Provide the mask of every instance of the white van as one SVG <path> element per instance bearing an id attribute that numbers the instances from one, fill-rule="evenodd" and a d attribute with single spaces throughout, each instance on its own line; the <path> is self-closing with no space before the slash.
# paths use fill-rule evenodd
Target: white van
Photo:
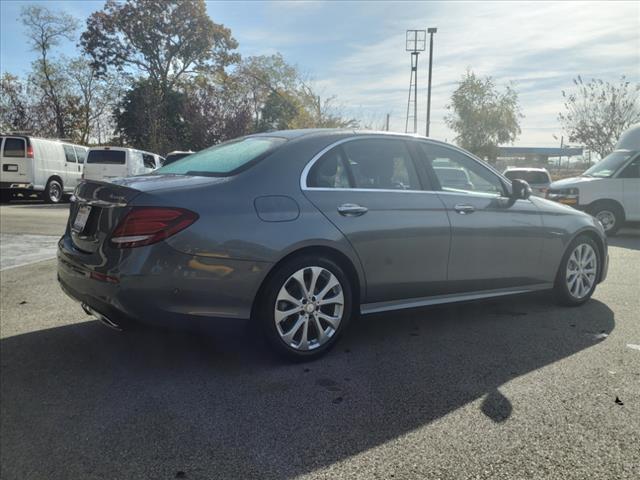
<path id="1" fill-rule="evenodd" d="M 64 197 L 64 193 L 72 193 L 80 181 L 87 151 L 86 147 L 51 139 L 46 139 L 29 136 L 8 134 L 10 135 L 0 135 L 0 189 L 3 201 L 8 200 L 18 193 L 27 195 L 42 192 L 45 200 L 50 203 L 59 203 Z"/>
<path id="2" fill-rule="evenodd" d="M 160 166 L 162 159 L 159 155 L 130 148 L 122 147 L 113 147 L 107 146 L 91 148 L 88 153 L 83 178 L 88 180 L 109 181 L 114 178 L 126 177 L 148 173 L 154 170 Z"/>
<path id="3" fill-rule="evenodd" d="M 626 221 L 640 221 L 640 123 L 624 132 L 618 142 L 613 152 L 587 170 L 579 177 L 564 179 L 552 183 L 547 192 L 547 198 L 563 203 L 588 212 L 600 221 L 608 235 L 614 235 Z"/>

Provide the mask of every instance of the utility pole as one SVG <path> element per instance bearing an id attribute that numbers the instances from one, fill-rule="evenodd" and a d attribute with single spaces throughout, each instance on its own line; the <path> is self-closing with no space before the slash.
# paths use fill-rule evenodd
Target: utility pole
<path id="1" fill-rule="evenodd" d="M 426 46 L 426 30 L 406 30 L 406 46 L 405 50 L 411 53 L 411 72 L 407 110 L 405 129 L 405 133 L 409 133 L 409 127 L 410 119 L 413 118 L 413 129 L 411 133 L 417 133 L 417 87 L 418 57 L 420 52 L 425 50 Z M 413 109 L 410 107 L 413 101 Z"/>
<path id="2" fill-rule="evenodd" d="M 390 115 L 388 112 L 386 115 L 386 118 L 385 131 L 389 131 L 389 127 Z"/>
<path id="3" fill-rule="evenodd" d="M 432 76 L 433 45 L 433 35 L 437 32 L 437 28 L 428 28 L 427 32 L 430 34 L 430 44 L 429 57 L 428 80 L 427 110 L 426 131 L 426 136 L 428 137 L 430 133 L 430 118 L 431 98 Z"/>

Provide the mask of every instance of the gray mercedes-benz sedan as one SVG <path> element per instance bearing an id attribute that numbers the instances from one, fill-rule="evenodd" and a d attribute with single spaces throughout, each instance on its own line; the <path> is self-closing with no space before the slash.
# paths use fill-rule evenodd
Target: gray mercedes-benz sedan
<path id="1" fill-rule="evenodd" d="M 588 300 L 606 275 L 608 262 L 606 238 L 601 224 L 586 213 L 531 195 L 526 181 L 510 181 L 487 164 L 462 149 L 423 137 L 347 130 L 297 130 L 252 135 L 211 147 L 143 176 L 119 179 L 111 183 L 84 181 L 78 186 L 71 204 L 67 229 L 59 244 L 58 280 L 64 291 L 95 316 L 114 328 L 125 329 L 140 321 L 165 326 L 185 324 L 197 319 L 243 319 L 259 323 L 270 344 L 279 352 L 298 359 L 318 357 L 334 345 L 354 315 L 552 289 L 562 304 L 579 305 Z M 450 171 L 464 171 L 465 184 L 451 180 Z"/>

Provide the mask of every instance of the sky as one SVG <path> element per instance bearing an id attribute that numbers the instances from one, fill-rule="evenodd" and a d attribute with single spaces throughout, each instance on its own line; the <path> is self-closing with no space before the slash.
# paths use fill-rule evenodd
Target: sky
<path id="1" fill-rule="evenodd" d="M 239 52 L 244 56 L 280 53 L 309 77 L 323 96 L 337 96 L 336 103 L 347 116 L 354 116 L 377 128 L 383 127 L 385 116 L 390 113 L 390 130 L 404 132 L 410 72 L 410 55 L 405 50 L 405 33 L 407 29 L 439 28 L 434 40 L 431 137 L 452 142 L 456 134 L 447 128 L 444 119 L 452 93 L 467 68 L 482 76 L 491 76 L 499 89 L 512 82 L 518 93 L 524 118 L 521 123 L 522 132 L 515 144 L 519 146 L 557 146 L 563 133 L 556 117 L 563 107 L 561 91 L 572 89 L 572 79 L 579 75 L 585 80 L 593 78 L 615 81 L 623 75 L 633 82 L 640 83 L 640 2 L 413 2 L 349 1 L 219 2 L 209 1 L 206 8 L 212 20 L 230 28 L 239 45 Z M 0 0 L 0 71 L 23 75 L 28 72 L 35 53 L 30 51 L 19 16 L 22 5 L 41 3 L 54 10 L 63 10 L 79 18 L 83 24 L 89 14 L 103 7 L 103 1 L 24 1 Z M 428 51 L 420 55 L 418 70 L 418 133 L 425 133 Z M 58 52 L 71 56 L 79 54 L 75 42 L 64 42 Z"/>

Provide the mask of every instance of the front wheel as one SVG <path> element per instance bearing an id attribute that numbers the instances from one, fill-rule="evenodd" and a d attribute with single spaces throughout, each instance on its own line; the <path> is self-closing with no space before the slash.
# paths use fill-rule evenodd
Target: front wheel
<path id="1" fill-rule="evenodd" d="M 581 305 L 590 299 L 595 289 L 600 273 L 602 262 L 596 243 L 589 237 L 585 235 L 580 235 L 570 244 L 560 265 L 556 278 L 554 289 L 558 302 L 563 305 L 572 306 Z"/>
<path id="2" fill-rule="evenodd" d="M 606 234 L 609 236 L 615 235 L 622 226 L 624 219 L 624 213 L 619 206 L 612 202 L 599 202 L 588 210 L 590 214 L 598 220 L 602 224 Z"/>
<path id="3" fill-rule="evenodd" d="M 352 316 L 352 289 L 348 278 L 340 266 L 328 258 L 306 256 L 292 259 L 281 266 L 269 280 L 264 291 L 264 297 L 257 314 L 270 345 L 279 353 L 290 359 L 297 360 L 309 360 L 321 356 L 334 346 Z"/>

